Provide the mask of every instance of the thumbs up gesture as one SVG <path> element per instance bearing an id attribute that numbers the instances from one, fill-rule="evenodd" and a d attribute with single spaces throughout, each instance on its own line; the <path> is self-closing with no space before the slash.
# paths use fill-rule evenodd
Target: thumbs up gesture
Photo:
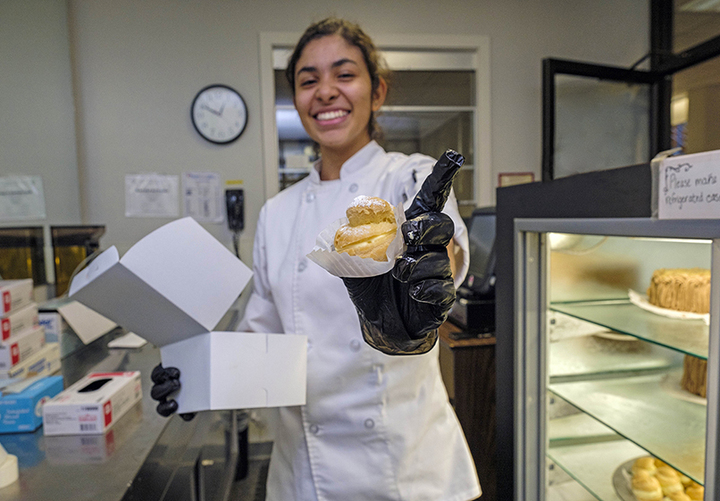
<path id="1" fill-rule="evenodd" d="M 361 278 L 342 278 L 350 297 L 357 310 L 365 342 L 384 353 L 395 355 L 427 353 L 437 341 L 437 329 L 446 319 L 456 295 L 452 277 L 450 261 L 446 249 L 454 234 L 454 225 L 450 217 L 441 212 L 448 198 L 454 177 L 464 162 L 463 155 L 448 149 L 435 165 L 408 209 L 405 211 L 406 219 L 401 229 L 407 248 L 390 272 L 378 276 Z"/>

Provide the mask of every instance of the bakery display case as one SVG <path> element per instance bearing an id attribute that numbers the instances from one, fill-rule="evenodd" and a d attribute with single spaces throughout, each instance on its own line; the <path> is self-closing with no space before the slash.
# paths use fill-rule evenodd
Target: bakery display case
<path id="1" fill-rule="evenodd" d="M 718 460 L 719 338 L 720 220 L 659 220 L 644 219 L 515 219 L 515 460 L 516 478 L 514 499 L 634 501 L 631 467 L 639 457 L 651 457 L 658 466 L 669 466 L 693 496 L 704 490 L 706 500 L 720 499 L 717 468 Z M 661 307 L 648 301 L 647 292 L 655 271 L 661 269 L 710 270 L 709 312 L 697 312 Z M 708 295 L 707 284 L 699 294 Z"/>

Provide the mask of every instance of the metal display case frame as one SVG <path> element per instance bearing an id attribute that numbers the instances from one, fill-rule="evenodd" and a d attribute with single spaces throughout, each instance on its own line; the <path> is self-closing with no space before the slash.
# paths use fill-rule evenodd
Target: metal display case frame
<path id="1" fill-rule="evenodd" d="M 544 500 L 546 496 L 546 484 L 545 465 L 548 442 L 546 423 L 547 410 L 546 395 L 549 383 L 548 352 L 546 313 L 549 307 L 548 279 L 550 251 L 547 239 L 547 233 L 560 233 L 605 236 L 711 240 L 711 291 L 707 378 L 707 409 L 705 443 L 705 499 L 720 499 L 720 480 L 717 466 L 720 462 L 720 408 L 720 220 L 658 220 L 646 218 L 613 219 L 515 219 L 515 338 L 514 342 L 515 442 L 514 458 L 515 478 L 514 498 Z"/>

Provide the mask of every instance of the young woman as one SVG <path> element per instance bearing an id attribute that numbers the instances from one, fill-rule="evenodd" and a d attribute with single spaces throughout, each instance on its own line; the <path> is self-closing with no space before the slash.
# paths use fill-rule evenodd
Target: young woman
<path id="1" fill-rule="evenodd" d="M 374 116 L 384 102 L 387 90 L 374 45 L 358 26 L 339 19 L 326 19 L 310 26 L 298 43 L 288 65 L 287 76 L 294 93 L 294 103 L 306 131 L 320 147 L 320 159 L 308 177 L 267 201 L 259 216 L 254 249 L 254 287 L 239 331 L 299 334 L 308 336 L 307 401 L 305 406 L 274 409 L 274 442 L 267 484 L 267 501 L 359 500 L 464 501 L 476 498 L 481 492 L 471 455 L 441 379 L 436 348 L 423 355 L 390 356 L 364 343 L 359 317 L 343 282 L 307 259 L 319 231 L 344 214 L 347 207 L 357 195 L 379 196 L 393 204 L 410 204 L 436 160 L 423 156 L 385 152 L 373 139 L 377 131 Z M 444 210 L 455 223 L 454 240 L 464 257 L 455 281 L 461 281 L 467 269 L 467 235 L 452 194 Z"/>

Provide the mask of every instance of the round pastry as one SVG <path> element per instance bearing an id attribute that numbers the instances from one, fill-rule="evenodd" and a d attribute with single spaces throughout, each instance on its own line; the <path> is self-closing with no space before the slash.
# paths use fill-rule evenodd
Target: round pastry
<path id="1" fill-rule="evenodd" d="M 640 474 L 634 475 L 632 480 L 631 489 L 635 497 L 640 501 L 662 501 L 663 495 L 659 481 L 654 477 L 645 472 L 641 472 Z"/>
<path id="2" fill-rule="evenodd" d="M 703 501 L 704 497 L 704 487 L 698 484 L 693 482 L 693 484 L 686 489 L 685 492 L 692 501 Z"/>
<path id="3" fill-rule="evenodd" d="M 692 501 L 690 497 L 686 494 L 684 492 L 680 491 L 669 495 L 666 497 L 666 501 Z"/>
<path id="4" fill-rule="evenodd" d="M 680 480 L 684 488 L 688 487 L 694 483 L 692 479 L 691 479 L 687 476 L 681 473 L 680 474 Z"/>
<path id="5" fill-rule="evenodd" d="M 638 471 L 642 470 L 646 471 L 652 475 L 657 470 L 656 463 L 654 458 L 650 456 L 646 456 L 637 459 L 633 464 L 632 468 L 631 468 L 633 475 L 637 475 Z"/>
<path id="6" fill-rule="evenodd" d="M 657 469 L 655 476 L 659 482 L 663 492 L 666 496 L 673 493 L 680 492 L 684 492 L 678 472 L 669 466 L 662 466 Z"/>
<path id="7" fill-rule="evenodd" d="M 371 258 L 377 261 L 387 261 L 386 251 L 389 244 L 396 237 L 397 227 L 392 206 L 387 202 L 377 197 L 357 196 L 347 210 L 346 213 L 349 223 L 340 227 L 336 232 L 334 240 L 334 247 L 336 252 L 364 258 Z"/>

